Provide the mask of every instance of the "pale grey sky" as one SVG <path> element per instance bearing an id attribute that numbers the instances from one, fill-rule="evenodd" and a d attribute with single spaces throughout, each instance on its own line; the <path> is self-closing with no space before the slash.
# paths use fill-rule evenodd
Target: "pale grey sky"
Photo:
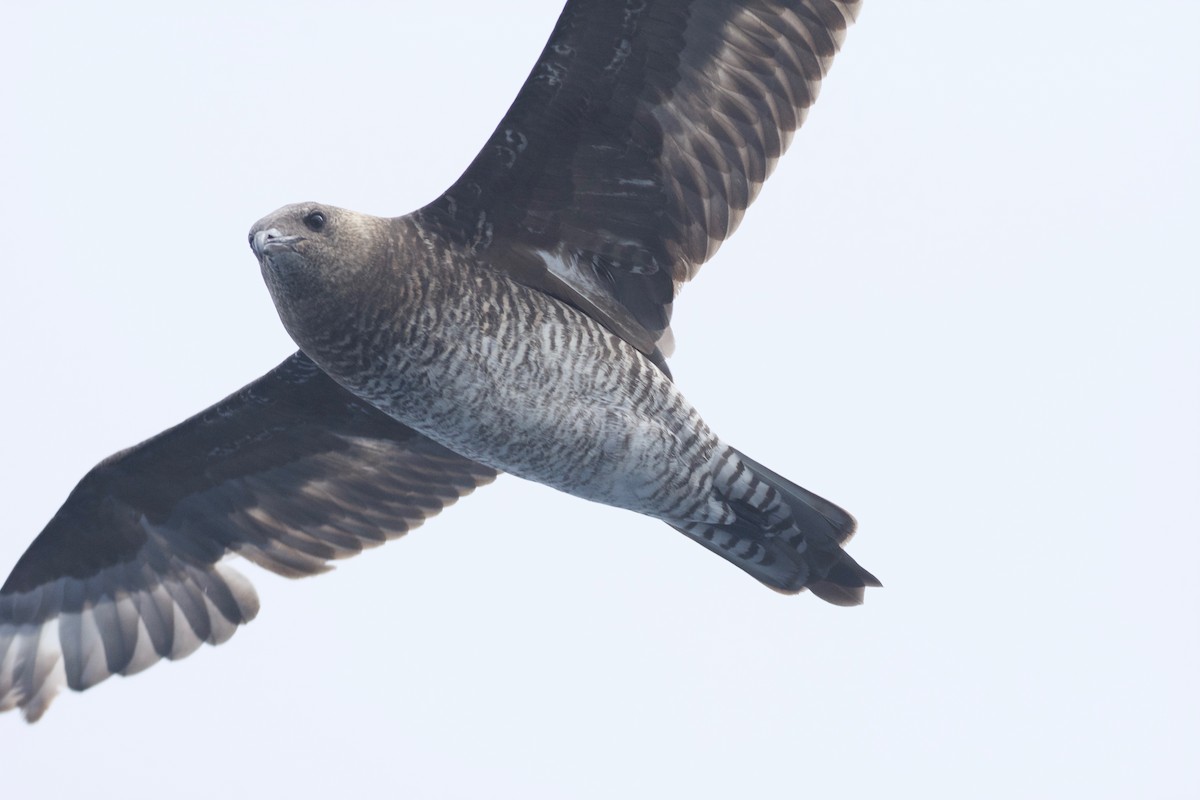
<path id="1" fill-rule="evenodd" d="M 1195 797 L 1200 791 L 1200 641 L 1196 502 L 1200 468 L 1200 285 L 1195 238 L 1200 209 L 1200 58 L 1193 40 L 1200 16 L 1195 2 L 900 3 L 869 0 L 804 129 L 740 230 L 677 303 L 675 378 L 717 432 L 756 459 L 853 511 L 861 526 L 850 552 L 887 584 L 856 610 L 775 594 L 660 524 L 505 477 L 409 536 L 318 578 L 291 583 L 245 565 L 263 600 L 261 616 L 226 645 L 58 700 L 38 726 L 0 717 L 0 794 L 199 798 L 213 795 L 472 797 Z M 244 240 L 252 222 L 282 204 L 311 199 L 387 216 L 412 210 L 446 188 L 473 156 L 516 92 L 556 19 L 560 0 L 446 3 L 214 3 L 183 10 L 147 2 L 27 4 L 9 9 L 0 36 L 4 250 L 0 322 L 7 363 L 0 572 L 11 566 L 91 464 L 198 411 L 266 371 L 291 352 Z"/>

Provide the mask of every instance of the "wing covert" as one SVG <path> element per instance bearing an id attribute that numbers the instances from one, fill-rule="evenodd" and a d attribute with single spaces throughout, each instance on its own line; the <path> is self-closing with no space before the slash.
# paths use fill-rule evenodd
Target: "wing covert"
<path id="1" fill-rule="evenodd" d="M 570 0 L 516 100 L 474 161 L 448 192 L 416 214 L 422 223 L 470 243 L 480 257 L 591 315 L 647 354 L 669 349 L 670 305 L 681 283 L 688 281 L 734 230 L 803 119 L 861 3 L 830 0 L 626 0 Z"/>
<path id="2" fill-rule="evenodd" d="M 62 684 L 80 691 L 114 674 L 132 674 L 163 658 L 182 658 L 204 642 L 220 643 L 257 613 L 258 601 L 251 584 L 221 560 L 233 552 L 279 574 L 295 577 L 326 571 L 331 560 L 347 557 L 401 535 L 497 475 L 496 471 L 453 453 L 394 420 L 338 386 L 299 352 L 271 372 L 205 411 L 143 443 L 108 458 L 88 473 L 19 561 L 0 591 L 0 710 L 20 706 L 31 721 L 38 718 Z"/>

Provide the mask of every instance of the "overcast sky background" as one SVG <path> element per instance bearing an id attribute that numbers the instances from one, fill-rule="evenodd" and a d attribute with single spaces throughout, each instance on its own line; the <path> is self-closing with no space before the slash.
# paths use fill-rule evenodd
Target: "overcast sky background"
<path id="1" fill-rule="evenodd" d="M 855 610 L 777 594 L 658 523 L 504 477 L 407 537 L 317 578 L 291 583 L 244 564 L 263 598 L 260 618 L 225 645 L 57 700 L 39 725 L 0 717 L 0 794 L 138 798 L 235 796 L 578 797 L 1196 797 L 1200 792 L 1200 650 L 1197 499 L 1200 482 L 1200 145 L 1200 5 L 1177 2 L 873 2 L 851 32 L 808 122 L 738 233 L 676 303 L 676 380 L 714 428 L 750 456 L 853 511 L 861 527 L 849 551 L 886 583 Z M 193 414 L 265 372 L 292 352 L 245 242 L 250 224 L 282 204 L 311 199 L 382 215 L 408 213 L 456 179 L 505 111 L 554 24 L 560 0 L 409 3 L 25 4 L 8 7 L 0 34 L 0 207 L 4 222 L 0 327 L 6 362 L 0 572 L 6 572 L 92 464 Z"/>

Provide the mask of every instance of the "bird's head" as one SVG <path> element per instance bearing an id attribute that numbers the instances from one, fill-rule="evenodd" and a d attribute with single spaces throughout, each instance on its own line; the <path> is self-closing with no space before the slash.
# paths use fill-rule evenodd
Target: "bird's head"
<path id="1" fill-rule="evenodd" d="M 259 262 L 261 271 L 281 319 L 292 338 L 304 349 L 306 340 L 317 331 L 339 327 L 377 293 L 381 278 L 389 268 L 392 234 L 389 220 L 331 206 L 310 202 L 285 206 L 255 223 L 249 234 L 249 244 Z"/>

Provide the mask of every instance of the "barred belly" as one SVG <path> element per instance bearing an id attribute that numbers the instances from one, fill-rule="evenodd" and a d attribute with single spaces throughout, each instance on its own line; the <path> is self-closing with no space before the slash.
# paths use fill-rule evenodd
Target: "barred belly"
<path id="1" fill-rule="evenodd" d="M 715 521 L 728 517 L 728 509 L 713 493 L 713 474 L 725 448 L 671 381 L 639 351 L 586 316 L 552 298 L 483 270 L 469 276 L 469 287 L 443 281 L 410 318 L 399 313 L 391 322 L 395 332 L 380 352 L 356 360 L 362 369 L 348 374 L 331 358 L 332 372 L 343 384 L 398 420 L 460 454 L 500 470 L 592 500 L 675 521 Z"/>

